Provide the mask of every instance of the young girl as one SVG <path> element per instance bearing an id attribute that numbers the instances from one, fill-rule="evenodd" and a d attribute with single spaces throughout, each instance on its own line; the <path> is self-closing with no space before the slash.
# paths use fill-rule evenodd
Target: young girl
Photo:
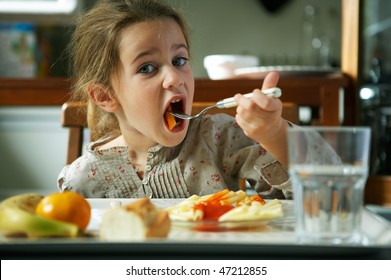
<path id="1" fill-rule="evenodd" d="M 254 97 L 251 101 L 240 94 L 235 96 L 238 106 L 235 118 L 222 114 L 207 116 L 189 121 L 176 119 L 176 126 L 170 130 L 165 112 L 174 109 L 187 114 L 191 113 L 194 90 L 194 79 L 190 65 L 190 48 L 186 25 L 180 14 L 160 1 L 146 0 L 102 0 L 78 21 L 70 47 L 74 64 L 74 82 L 73 99 L 88 101 L 88 123 L 93 139 L 83 156 L 64 168 L 59 176 L 58 185 L 60 189 L 79 192 L 86 197 L 103 198 L 135 198 L 147 196 L 154 198 L 185 198 L 193 194 L 204 195 L 214 193 L 226 188 L 239 190 L 239 178 L 244 178 L 263 198 L 292 198 L 291 186 L 287 170 L 286 130 L 289 123 L 281 117 L 282 104 L 279 99 L 266 96 L 258 89 L 254 90 Z M 276 72 L 265 77 L 262 89 L 276 87 L 279 78 Z"/>

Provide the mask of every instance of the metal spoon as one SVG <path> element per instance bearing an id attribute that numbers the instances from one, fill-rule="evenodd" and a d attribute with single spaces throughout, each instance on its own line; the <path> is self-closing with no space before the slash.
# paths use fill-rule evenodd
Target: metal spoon
<path id="1" fill-rule="evenodd" d="M 197 114 L 192 116 L 190 115 L 174 112 L 170 111 L 171 114 L 176 117 L 181 119 L 188 120 L 192 119 L 197 118 L 203 115 L 210 109 L 215 107 L 223 109 L 225 108 L 229 108 L 237 106 L 237 104 L 234 99 L 234 97 L 230 97 L 230 98 L 223 99 L 219 101 L 214 105 L 206 107 L 202 111 Z M 262 93 L 266 95 L 271 97 L 278 98 L 282 95 L 281 89 L 276 87 L 275 88 L 271 88 L 263 90 L 262 89 Z M 243 95 L 244 96 L 249 99 L 253 98 L 253 93 L 248 93 Z"/>

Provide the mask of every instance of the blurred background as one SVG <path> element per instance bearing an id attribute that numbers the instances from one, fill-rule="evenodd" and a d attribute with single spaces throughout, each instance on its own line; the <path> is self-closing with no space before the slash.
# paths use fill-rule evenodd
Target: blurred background
<path id="1" fill-rule="evenodd" d="M 203 58 L 208 55 L 215 54 L 238 54 L 253 55 L 258 57 L 261 65 L 329 65 L 338 66 L 340 61 L 340 44 L 341 0 L 322 1 L 318 0 L 211 0 L 167 0 L 184 13 L 191 29 L 191 37 L 192 61 L 195 77 L 202 77 L 207 75 L 203 65 Z M 72 31 L 74 17 L 84 10 L 95 4 L 96 0 L 69 0 L 75 3 L 75 10 L 69 14 L 32 14 L 27 11 L 24 15 L 19 11 L 4 13 L 0 14 L 1 49 L 3 54 L 0 58 L 1 63 L 12 63 L 8 54 L 15 52 L 18 38 L 26 41 L 21 44 L 28 44 L 35 66 L 30 66 L 31 70 L 21 69 L 19 73 L 14 69 L 6 67 L 1 67 L 0 76 L 67 76 L 67 63 L 64 51 Z M 0 0 L 0 4 L 4 2 L 21 2 L 16 0 Z M 43 0 L 37 2 L 50 3 L 58 0 Z M 23 2 L 34 2 L 34 0 L 26 0 Z M 45 7 L 45 3 L 40 6 Z"/>

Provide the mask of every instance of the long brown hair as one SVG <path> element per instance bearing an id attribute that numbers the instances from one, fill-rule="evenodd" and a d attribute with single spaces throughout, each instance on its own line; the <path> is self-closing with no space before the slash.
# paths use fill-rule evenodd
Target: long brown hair
<path id="1" fill-rule="evenodd" d="M 73 75 L 72 100 L 83 101 L 88 102 L 88 126 L 91 132 L 92 140 L 108 135 L 116 136 L 120 134 L 118 121 L 115 115 L 111 113 L 107 113 L 90 100 L 88 93 L 88 87 L 94 84 L 100 84 L 113 93 L 112 85 L 110 83 L 110 75 L 119 68 L 119 46 L 122 30 L 133 24 L 148 21 L 156 20 L 167 17 L 175 20 L 181 28 L 183 32 L 188 45 L 189 45 L 188 34 L 188 28 L 181 14 L 169 6 L 158 0 L 100 0 L 93 8 L 78 19 L 68 49 L 73 68 L 72 71 Z"/>

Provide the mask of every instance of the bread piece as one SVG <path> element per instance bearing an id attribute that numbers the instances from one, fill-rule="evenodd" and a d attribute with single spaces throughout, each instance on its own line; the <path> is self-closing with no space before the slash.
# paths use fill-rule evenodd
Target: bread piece
<path id="1" fill-rule="evenodd" d="M 171 228 L 171 223 L 167 211 L 156 208 L 149 198 L 142 198 L 132 203 L 121 207 L 117 207 L 110 209 L 103 215 L 100 227 L 100 238 L 104 240 L 113 241 L 134 241 L 143 240 L 147 238 L 166 238 Z"/>

